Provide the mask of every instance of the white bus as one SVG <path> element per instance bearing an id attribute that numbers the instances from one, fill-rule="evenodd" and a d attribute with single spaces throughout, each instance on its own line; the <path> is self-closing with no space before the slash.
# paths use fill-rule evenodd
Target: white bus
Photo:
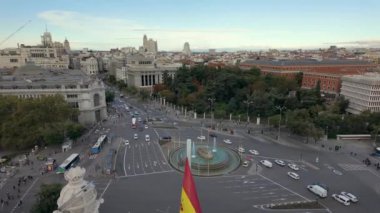
<path id="1" fill-rule="evenodd" d="M 59 174 L 63 173 L 72 167 L 75 167 L 78 162 L 79 162 L 80 158 L 79 159 L 79 154 L 75 153 L 72 154 L 57 168 L 56 173 Z"/>

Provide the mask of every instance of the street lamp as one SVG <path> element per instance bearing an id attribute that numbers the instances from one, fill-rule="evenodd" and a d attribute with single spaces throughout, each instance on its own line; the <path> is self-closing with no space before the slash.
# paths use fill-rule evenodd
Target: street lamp
<path id="1" fill-rule="evenodd" d="M 213 126 L 213 122 L 214 116 L 212 108 L 213 106 L 214 101 L 215 103 L 215 98 L 208 98 L 209 103 L 210 101 L 210 105 L 211 119 L 211 129 Z"/>
<path id="2" fill-rule="evenodd" d="M 280 129 L 281 125 L 282 111 L 287 109 L 286 108 L 285 106 L 276 106 L 276 109 L 280 111 L 279 128 L 278 126 L 278 141 L 280 141 Z"/>
<path id="3" fill-rule="evenodd" d="M 249 113 L 249 105 L 254 103 L 252 102 L 254 101 L 245 100 L 247 101 L 243 101 L 243 104 L 244 102 L 247 106 L 247 113 L 246 111 L 247 119 L 247 123 L 251 122 L 250 121 L 248 113 Z"/>

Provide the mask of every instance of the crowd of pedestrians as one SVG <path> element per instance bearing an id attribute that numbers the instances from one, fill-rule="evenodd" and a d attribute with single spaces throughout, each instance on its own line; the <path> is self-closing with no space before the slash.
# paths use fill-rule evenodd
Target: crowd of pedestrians
<path id="1" fill-rule="evenodd" d="M 9 203 L 15 200 L 19 200 L 17 204 L 18 208 L 19 207 L 22 205 L 22 201 L 21 196 L 22 187 L 27 185 L 29 181 L 33 181 L 33 176 L 30 175 L 26 176 L 25 176 L 18 178 L 18 182 L 17 185 L 12 185 L 14 186 L 10 189 L 12 190 L 5 193 L 5 197 L 1 197 L 0 200 L 1 209 L 5 208 L 3 207 L 5 206 L 9 206 Z"/>

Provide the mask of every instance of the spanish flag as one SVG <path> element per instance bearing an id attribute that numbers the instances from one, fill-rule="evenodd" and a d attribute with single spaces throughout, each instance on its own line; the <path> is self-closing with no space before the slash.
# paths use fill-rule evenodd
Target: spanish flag
<path id="1" fill-rule="evenodd" d="M 183 182 L 182 186 L 181 199 L 180 213 L 202 213 L 196 190 L 194 181 L 191 172 L 188 160 L 186 157 L 186 161 L 185 168 Z"/>

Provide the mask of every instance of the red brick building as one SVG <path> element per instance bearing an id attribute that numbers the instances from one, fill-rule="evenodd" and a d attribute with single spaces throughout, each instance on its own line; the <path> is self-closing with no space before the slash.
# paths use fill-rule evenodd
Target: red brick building
<path id="1" fill-rule="evenodd" d="M 333 94 L 339 94 L 341 85 L 341 77 L 344 75 L 357 74 L 367 72 L 371 69 L 376 67 L 377 65 L 365 61 L 353 60 L 324 60 L 320 61 L 314 60 L 281 60 L 277 61 L 265 60 L 246 60 L 240 64 L 240 68 L 245 69 L 249 69 L 253 67 L 257 67 L 261 69 L 263 75 L 265 75 L 270 73 L 278 76 L 284 76 L 288 78 L 294 78 L 298 72 L 303 72 L 302 88 L 310 89 L 316 86 L 318 81 L 320 81 L 321 91 Z"/>

